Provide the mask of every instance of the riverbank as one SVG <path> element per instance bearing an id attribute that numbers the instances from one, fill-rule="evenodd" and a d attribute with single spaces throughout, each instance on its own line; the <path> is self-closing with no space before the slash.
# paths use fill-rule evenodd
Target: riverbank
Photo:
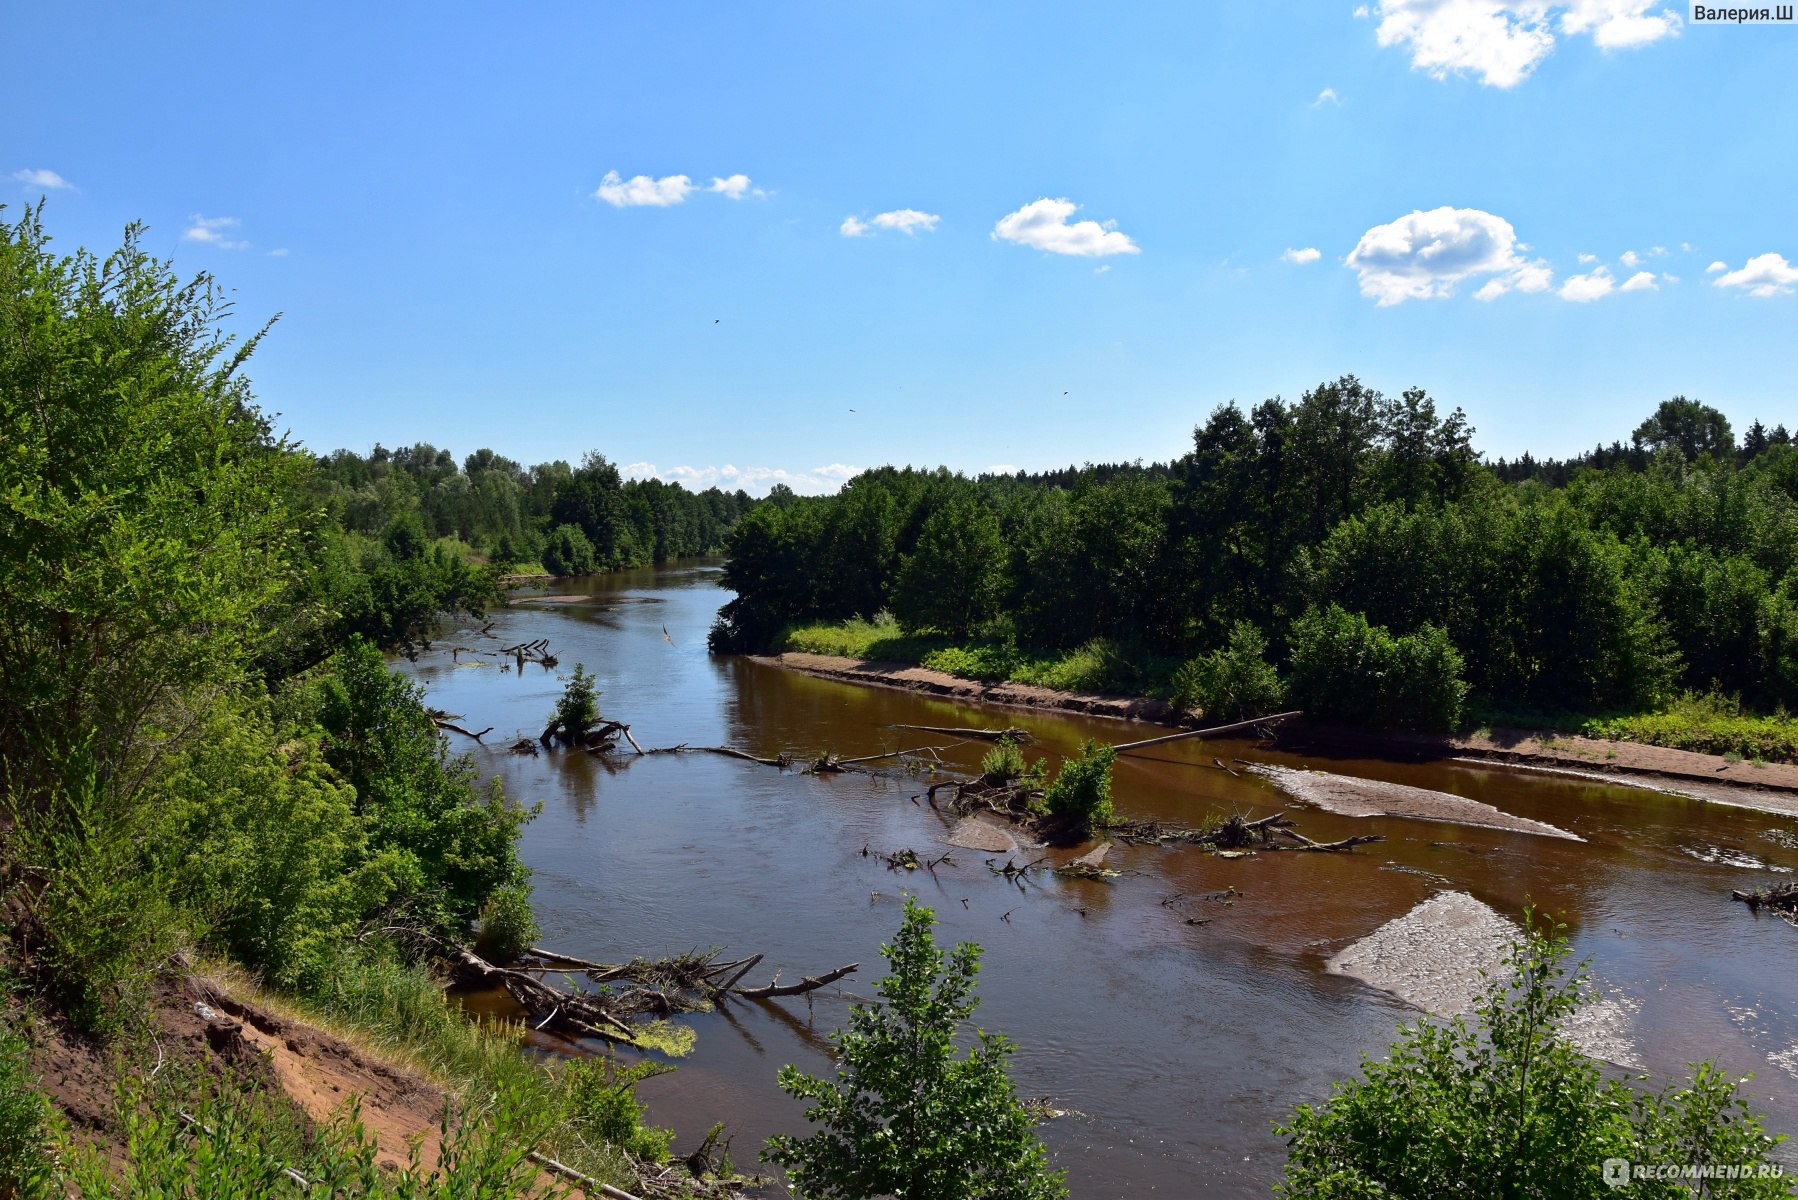
<path id="1" fill-rule="evenodd" d="M 1295 743 L 1318 749 L 1404 759 L 1454 759 L 1491 762 L 1577 774 L 1759 810 L 1798 815 L 1798 765 L 1750 761 L 1636 742 L 1615 741 L 1548 731 L 1497 728 L 1445 737 L 1411 734 L 1380 734 L 1296 721 L 1284 727 L 1283 734 Z M 864 660 L 802 652 L 787 652 L 753 659 L 782 669 L 845 682 L 925 693 L 965 702 L 1007 708 L 1066 712 L 1172 726 L 1197 727 L 1205 722 L 1163 700 L 1065 691 L 1009 682 L 987 683 L 912 664 Z"/>

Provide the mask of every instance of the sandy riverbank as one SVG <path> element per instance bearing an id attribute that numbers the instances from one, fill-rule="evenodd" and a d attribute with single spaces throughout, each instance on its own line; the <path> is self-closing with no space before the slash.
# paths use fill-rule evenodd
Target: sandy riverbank
<path id="1" fill-rule="evenodd" d="M 1384 735 L 1295 722 L 1284 729 L 1282 741 L 1347 750 L 1374 756 L 1419 759 L 1447 758 L 1500 763 L 1569 773 L 1765 811 L 1798 816 L 1798 765 L 1731 762 L 1722 757 L 1631 742 L 1619 742 L 1537 731 L 1504 729 L 1444 738 L 1408 734 Z M 968 703 L 1042 711 L 1058 711 L 1174 726 L 1197 726 L 1203 722 L 1159 699 L 1066 692 L 1018 683 L 982 683 L 911 664 L 871 661 L 798 652 L 756 657 L 755 662 L 840 681 L 933 694 Z"/>

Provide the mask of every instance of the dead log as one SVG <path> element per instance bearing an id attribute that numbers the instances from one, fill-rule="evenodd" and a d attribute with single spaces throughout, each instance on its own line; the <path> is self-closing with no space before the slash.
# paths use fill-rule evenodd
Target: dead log
<path id="1" fill-rule="evenodd" d="M 889 728 L 901 729 L 996 742 L 1007 738 L 1020 743 L 1026 743 L 1033 740 L 1029 731 L 1021 728 L 1014 728 L 995 730 L 947 727 L 907 724 L 891 724 Z"/>
<path id="2" fill-rule="evenodd" d="M 919 748 L 897 750 L 871 755 L 835 760 L 841 765 L 848 765 L 868 763 L 887 758 L 929 752 L 935 757 L 936 752 L 951 748 L 947 746 L 924 746 Z"/>
<path id="3" fill-rule="evenodd" d="M 1328 843 L 1318 843 L 1291 829 L 1282 827 L 1278 832 L 1283 835 L 1293 839 L 1301 844 L 1287 848 L 1300 851 L 1334 852 L 1348 849 L 1358 845 L 1380 842 L 1385 840 L 1385 835 L 1380 834 L 1358 835 Z"/>
<path id="4" fill-rule="evenodd" d="M 860 964 L 851 963 L 821 975 L 805 977 L 799 984 L 782 985 L 772 982 L 768 986 L 757 988 L 731 988 L 727 994 L 747 999 L 767 999 L 804 994 L 821 988 L 857 970 Z"/>
<path id="5" fill-rule="evenodd" d="M 446 948 L 461 974 L 486 984 L 500 986 L 533 1016 L 543 1011 L 549 1014 L 544 1023 L 560 1031 L 595 1037 L 621 1044 L 633 1044 L 631 1028 L 601 1004 L 600 997 L 561 991 L 521 970 L 494 966 L 465 947 L 451 945 Z"/>
<path id="6" fill-rule="evenodd" d="M 445 729 L 471 738 L 479 744 L 486 733 L 491 732 L 494 727 L 490 726 L 478 732 L 472 731 L 450 721 L 442 719 L 437 719 L 433 722 L 438 728 Z"/>
<path id="7" fill-rule="evenodd" d="M 1303 716 L 1303 712 L 1297 710 L 1224 725 L 1193 730 L 1127 743 L 1114 745 L 1114 751 L 1120 754 L 1133 750 L 1181 740 L 1219 736 L 1228 733 L 1261 725 L 1269 722 L 1280 721 Z"/>

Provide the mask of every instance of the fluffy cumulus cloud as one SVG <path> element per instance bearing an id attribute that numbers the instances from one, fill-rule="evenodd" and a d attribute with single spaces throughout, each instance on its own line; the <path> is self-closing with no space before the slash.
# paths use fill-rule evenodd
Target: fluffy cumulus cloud
<path id="1" fill-rule="evenodd" d="M 700 189 L 688 175 L 678 174 L 658 178 L 641 174 L 626 179 L 616 170 L 606 172 L 593 197 L 615 207 L 667 207 L 683 203 L 695 190 L 718 194 L 737 201 L 749 195 L 762 196 L 768 194 L 762 189 L 753 187 L 749 176 L 740 173 L 722 177 L 713 177 L 710 184 Z"/>
<path id="2" fill-rule="evenodd" d="M 1440 79 L 1452 74 L 1472 74 L 1488 85 L 1507 89 L 1521 83 L 1554 48 L 1557 33 L 1569 37 L 1590 37 L 1594 44 L 1608 51 L 1641 46 L 1678 33 L 1683 21 L 1676 11 L 1655 0 L 1385 0 L 1377 6 L 1376 38 L 1382 47 L 1403 46 L 1409 51 L 1413 67 Z"/>
<path id="3" fill-rule="evenodd" d="M 1487 211 L 1446 207 L 1416 212 L 1366 231 L 1345 262 L 1358 272 L 1360 292 L 1385 307 L 1416 299 L 1436 299 L 1451 296 L 1462 281 L 1485 276 L 1488 282 L 1476 294 L 1479 299 L 1490 300 L 1509 291 L 1540 292 L 1552 286 L 1552 270 L 1543 262 L 1524 259 L 1511 223 Z"/>
<path id="4" fill-rule="evenodd" d="M 1316 108 L 1328 104 L 1340 107 L 1340 100 L 1338 95 L 1332 87 L 1324 87 L 1309 107 Z"/>
<path id="5" fill-rule="evenodd" d="M 1657 278 L 1655 274 L 1647 271 L 1640 271 L 1633 275 L 1620 286 L 1619 290 L 1623 292 L 1646 291 L 1658 290 Z"/>
<path id="6" fill-rule="evenodd" d="M 1714 282 L 1717 287 L 1742 288 L 1757 297 L 1771 297 L 1792 292 L 1798 284 L 1798 267 L 1794 267 L 1779 253 L 1766 253 L 1749 259 L 1742 268 L 1721 274 Z M 1712 264 L 1712 272 L 1727 264 Z"/>
<path id="7" fill-rule="evenodd" d="M 1294 248 L 1288 247 L 1281 256 L 1282 260 L 1292 264 L 1303 265 L 1315 262 L 1321 257 L 1321 253 L 1316 247 Z"/>
<path id="8" fill-rule="evenodd" d="M 759 467 L 741 468 L 732 465 L 696 467 L 683 465 L 664 470 L 649 462 L 635 462 L 622 468 L 622 474 L 629 478 L 656 478 L 669 483 L 678 483 L 690 490 L 699 491 L 715 486 L 731 491 L 741 489 L 755 495 L 762 495 L 778 484 L 784 484 L 798 494 L 815 495 L 832 493 L 866 468 L 838 464 L 816 467 L 809 471 L 790 471 L 780 468 Z"/>
<path id="9" fill-rule="evenodd" d="M 907 208 L 879 213 L 869 220 L 864 221 L 852 216 L 845 218 L 840 227 L 841 234 L 846 237 L 860 237 L 880 229 L 891 230 L 913 235 L 920 231 L 929 232 L 934 230 L 941 219 L 940 215 Z"/>
<path id="10" fill-rule="evenodd" d="M 236 250 L 247 248 L 250 243 L 238 237 L 236 232 L 241 223 L 237 217 L 207 217 L 196 214 L 181 235 L 183 240 L 211 245 L 221 249 Z"/>
<path id="11" fill-rule="evenodd" d="M 1585 303 L 1597 300 L 1611 293 L 1615 287 L 1613 276 L 1607 267 L 1601 265 L 1586 274 L 1571 276 L 1565 281 L 1557 293 L 1563 299 L 1578 303 Z"/>
<path id="12" fill-rule="evenodd" d="M 598 199 L 619 208 L 641 206 L 666 207 L 684 202 L 693 187 L 690 177 L 684 174 L 667 176 L 658 179 L 645 175 L 637 175 L 627 179 L 622 178 L 617 170 L 607 172 L 594 195 Z"/>
<path id="13" fill-rule="evenodd" d="M 1080 207 L 1066 198 L 1041 198 L 1000 219 L 990 235 L 996 240 L 1007 241 L 1062 255 L 1097 257 L 1139 253 L 1140 249 L 1130 237 L 1115 228 L 1115 222 L 1087 220 L 1070 223 L 1069 219 Z"/>
<path id="14" fill-rule="evenodd" d="M 28 189 L 71 190 L 74 186 L 52 169 L 19 169 L 12 173 L 12 178 L 22 183 Z"/>

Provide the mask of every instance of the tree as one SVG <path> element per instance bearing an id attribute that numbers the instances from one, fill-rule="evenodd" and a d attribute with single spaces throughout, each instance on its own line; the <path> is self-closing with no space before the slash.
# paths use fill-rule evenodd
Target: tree
<path id="1" fill-rule="evenodd" d="M 1696 460 L 1701 454 L 1708 453 L 1717 456 L 1732 455 L 1736 444 L 1727 418 L 1716 409 L 1680 395 L 1659 404 L 1654 413 L 1632 433 L 1632 443 L 1652 451 L 1675 447 L 1689 461 Z"/>
<path id="2" fill-rule="evenodd" d="M 1117 751 L 1113 746 L 1089 739 L 1083 742 L 1078 756 L 1064 761 L 1055 779 L 1045 791 L 1044 802 L 1050 814 L 1066 820 L 1075 832 L 1085 835 L 1095 826 L 1103 826 L 1115 818 L 1111 795 L 1111 770 Z"/>
<path id="3" fill-rule="evenodd" d="M 1525 930 L 1475 1010 L 1474 1022 L 1421 1020 L 1404 1028 L 1388 1059 L 1364 1061 L 1361 1079 L 1338 1085 L 1329 1099 L 1317 1106 L 1301 1105 L 1278 1132 L 1292 1147 L 1279 1193 L 1288 1196 L 1432 1198 L 1475 1194 L 1492 1197 L 1691 1197 L 1685 1179 L 1632 1179 L 1626 1191 L 1614 1191 L 1604 1175 L 1607 1158 L 1655 1165 L 1749 1167 L 1750 1175 L 1702 1194 L 1747 1197 L 1787 1196 L 1782 1178 L 1752 1175 L 1783 1137 L 1768 1137 L 1730 1080 L 1708 1064 L 1698 1065 L 1689 1084 L 1648 1095 L 1604 1074 L 1565 1038 L 1566 1023 L 1582 1004 L 1585 966 L 1567 967 L 1568 946 L 1557 927 L 1541 928 L 1526 908 Z"/>
<path id="4" fill-rule="evenodd" d="M 599 692 L 595 685 L 595 677 L 586 673 L 583 664 L 577 663 L 573 675 L 567 679 L 563 693 L 551 718 L 562 728 L 564 736 L 571 742 L 580 742 L 588 729 L 600 721 Z"/>
<path id="5" fill-rule="evenodd" d="M 908 899 L 902 926 L 891 945 L 881 947 L 890 971 L 877 986 L 882 1004 L 852 1006 L 849 1028 L 831 1036 L 840 1063 L 834 1081 L 808 1076 L 789 1064 L 779 1072 L 780 1087 L 794 1097 L 812 1102 L 806 1116 L 821 1128 L 807 1137 L 777 1136 L 769 1140 L 764 1157 L 786 1168 L 796 1193 L 810 1200 L 865 1200 L 888 1196 L 903 1200 L 1047 1200 L 1067 1195 L 1062 1173 L 1049 1171 L 1046 1155 L 1005 1067 L 1013 1045 L 1000 1035 L 979 1031 L 965 1058 L 956 1053 L 956 1032 L 977 1008 L 974 986 L 981 950 L 975 943 L 960 943 L 947 957 L 937 949 L 931 931 L 936 919 L 932 910 Z"/>
<path id="6" fill-rule="evenodd" d="M 556 526 L 546 541 L 542 554 L 542 564 L 552 575 L 567 576 L 591 574 L 596 567 L 594 546 L 578 526 L 568 524 Z"/>
<path id="7" fill-rule="evenodd" d="M 998 521 L 980 497 L 955 500 L 938 509 L 925 521 L 914 553 L 907 558 L 899 576 L 893 610 L 907 628 L 935 628 L 954 638 L 964 638 L 996 611 L 1003 551 Z"/>

